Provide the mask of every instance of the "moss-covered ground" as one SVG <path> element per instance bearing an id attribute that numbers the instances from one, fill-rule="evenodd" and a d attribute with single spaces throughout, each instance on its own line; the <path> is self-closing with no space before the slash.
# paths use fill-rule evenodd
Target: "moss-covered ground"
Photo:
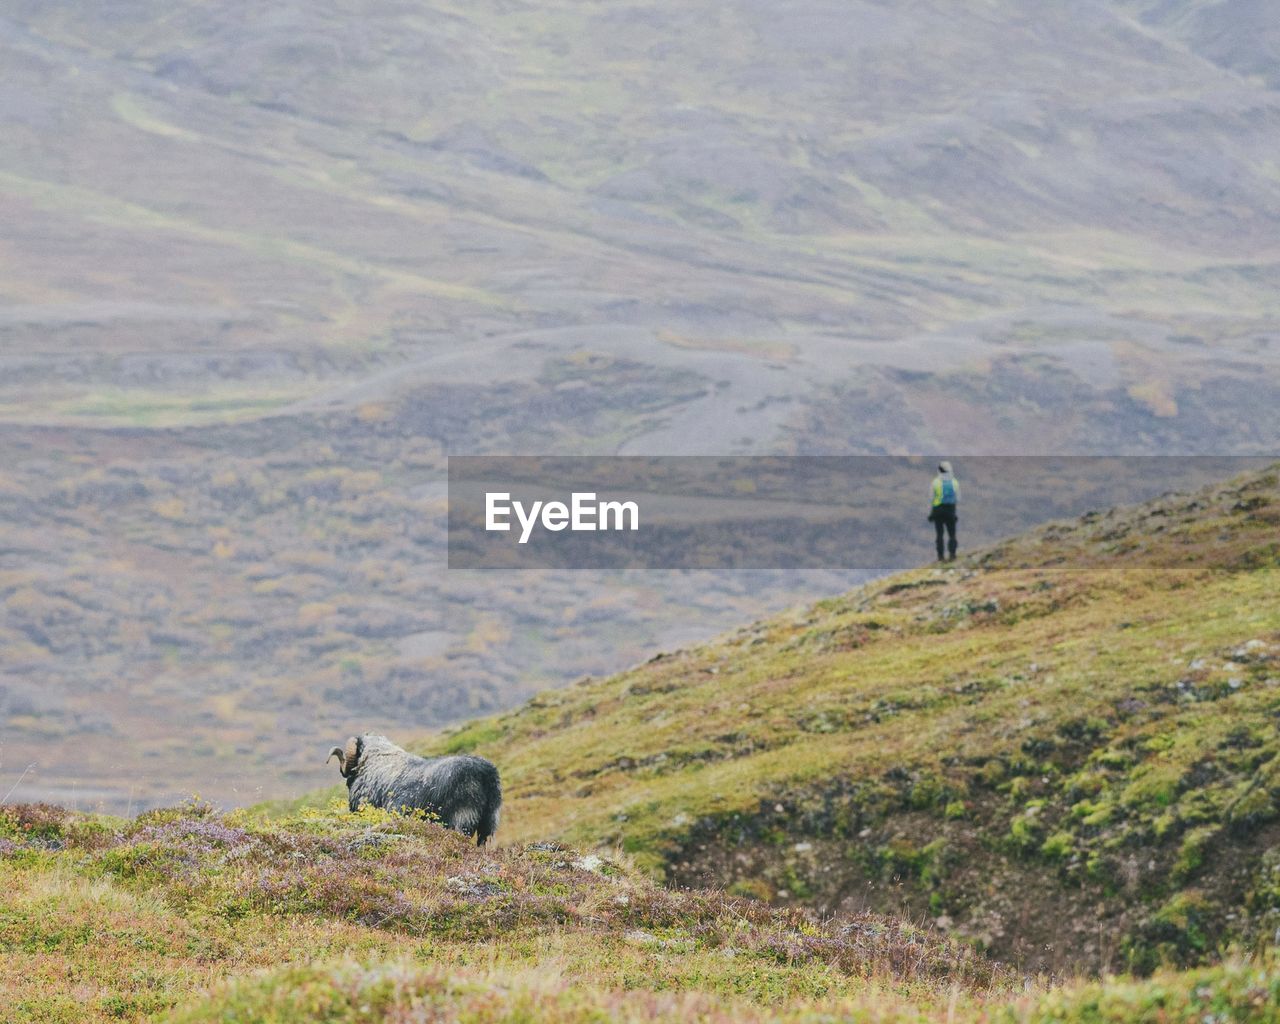
<path id="1" fill-rule="evenodd" d="M 481 850 L 433 823 L 374 812 L 308 811 L 271 821 L 244 811 L 221 815 L 196 803 L 127 821 L 79 816 L 38 804 L 0 810 L 0 947 L 0 1020 L 30 1022 L 173 1020 L 195 1022 L 622 1021 L 1099 1021 L 1273 1020 L 1280 1001 L 1280 973 L 1269 956 L 1138 981 L 1083 982 L 1057 986 L 1024 977 L 935 932 L 869 913 L 818 924 L 802 913 L 710 891 L 671 891 L 617 863 L 545 842 Z"/>
<path id="2" fill-rule="evenodd" d="M 501 764 L 508 798 L 497 846 L 480 850 L 429 821 L 345 811 L 332 790 L 295 803 L 219 813 L 197 803 L 124 821 L 29 804 L 0 809 L 0 1020 L 379 1021 L 787 1020 L 1149 1022 L 1280 1020 L 1280 972 L 1271 948 L 1279 917 L 1280 623 L 1277 474 L 1269 471 L 1186 496 L 1055 524 L 947 565 L 899 575 L 614 677 L 544 694 L 521 709 L 427 741 L 424 750 L 482 752 Z"/>
<path id="3" fill-rule="evenodd" d="M 546 838 L 623 852 L 667 882 L 713 885 L 825 914 L 869 908 L 934 921 L 1032 970 L 1133 969 L 1211 962 L 1231 945 L 1253 947 L 1280 926 L 1280 759 L 1280 562 L 1280 499 L 1275 471 L 1258 473 L 1206 491 L 1056 523 L 949 564 L 905 573 L 606 679 L 543 694 L 515 712 L 479 721 L 424 746 L 434 752 L 474 750 L 501 764 L 507 793 L 504 839 Z"/>

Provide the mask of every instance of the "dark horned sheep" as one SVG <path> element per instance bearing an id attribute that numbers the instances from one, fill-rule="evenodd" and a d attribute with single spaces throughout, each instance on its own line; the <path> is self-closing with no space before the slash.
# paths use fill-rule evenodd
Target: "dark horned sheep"
<path id="1" fill-rule="evenodd" d="M 491 762 L 478 756 L 464 755 L 425 758 L 407 752 L 382 735 L 365 734 L 348 738 L 345 748 L 335 746 L 328 757 L 338 757 L 339 769 L 347 784 L 350 810 L 355 812 L 364 804 L 401 813 L 420 810 L 437 816 L 446 827 L 476 837 L 477 845 L 484 845 L 497 828 L 501 798 L 499 772 Z"/>

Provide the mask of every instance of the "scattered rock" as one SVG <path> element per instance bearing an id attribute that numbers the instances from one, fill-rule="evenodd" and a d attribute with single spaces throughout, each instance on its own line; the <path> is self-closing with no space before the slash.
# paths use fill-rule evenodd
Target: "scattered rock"
<path id="1" fill-rule="evenodd" d="M 501 890 L 499 885 L 473 874 L 465 874 L 447 877 L 445 885 L 449 892 L 467 899 L 485 899 L 498 894 Z"/>
<path id="2" fill-rule="evenodd" d="M 391 833 L 379 832 L 369 829 L 354 838 L 347 843 L 348 852 L 359 852 L 366 849 L 375 849 L 403 839 L 402 835 Z"/>

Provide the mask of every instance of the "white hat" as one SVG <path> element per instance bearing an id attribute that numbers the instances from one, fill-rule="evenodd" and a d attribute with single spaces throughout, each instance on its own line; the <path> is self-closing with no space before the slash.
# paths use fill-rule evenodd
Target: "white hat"
<path id="1" fill-rule="evenodd" d="M 938 466 L 939 471 L 943 473 L 952 473 L 952 468 L 950 462 L 944 460 L 939 463 Z"/>

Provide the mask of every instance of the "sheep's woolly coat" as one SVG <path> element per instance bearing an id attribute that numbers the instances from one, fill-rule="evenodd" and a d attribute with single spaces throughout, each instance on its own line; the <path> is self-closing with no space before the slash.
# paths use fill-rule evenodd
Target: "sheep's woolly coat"
<path id="1" fill-rule="evenodd" d="M 496 831 L 501 803 L 501 790 L 498 770 L 491 762 L 478 756 L 466 755 L 425 758 L 407 752 L 382 735 L 366 734 L 354 738 L 355 756 L 341 763 L 349 791 L 349 807 L 354 812 L 364 804 L 402 812 L 420 810 L 436 815 L 447 827 L 475 837 L 481 846 Z"/>

